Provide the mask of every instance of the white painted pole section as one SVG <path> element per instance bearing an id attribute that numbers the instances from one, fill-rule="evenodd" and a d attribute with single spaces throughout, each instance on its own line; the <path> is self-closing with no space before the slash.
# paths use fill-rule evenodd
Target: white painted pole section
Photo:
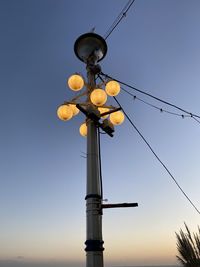
<path id="1" fill-rule="evenodd" d="M 102 229 L 102 225 L 101 202 L 102 204 L 101 193 L 100 168 L 99 163 L 99 143 L 98 137 L 97 128 L 94 122 L 88 119 L 87 126 L 87 186 L 86 193 L 87 191 L 86 200 L 86 225 L 87 229 L 86 234 L 86 267 L 103 267 L 103 252 Z M 95 87 L 95 79 L 94 75 L 88 66 L 88 83 L 91 88 L 91 92 Z"/>

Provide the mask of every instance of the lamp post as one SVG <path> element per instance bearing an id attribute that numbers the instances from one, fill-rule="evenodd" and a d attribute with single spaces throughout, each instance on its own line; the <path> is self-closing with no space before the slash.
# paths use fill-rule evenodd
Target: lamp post
<path id="1" fill-rule="evenodd" d="M 96 123 L 92 120 L 87 120 L 87 175 L 86 198 L 85 196 L 86 204 L 86 243 L 85 241 L 86 249 L 85 247 L 86 255 L 86 267 L 103 267 L 103 249 L 102 228 L 102 215 L 100 209 L 102 202 L 100 169 L 99 162 L 99 150 L 97 128 Z M 97 70 L 96 63 L 100 60 L 105 56 L 107 50 L 107 46 L 103 38 L 93 33 L 89 33 L 79 37 L 75 43 L 74 50 L 77 57 L 86 63 L 87 74 L 88 82 L 87 80 L 88 89 L 91 94 L 96 87 L 95 76 Z"/>
<path id="2" fill-rule="evenodd" d="M 102 209 L 105 208 L 121 207 L 126 204 L 112 204 L 106 205 L 102 204 L 102 187 L 99 152 L 99 139 L 98 128 L 100 128 L 108 134 L 108 135 L 113 136 L 114 126 L 122 123 L 124 119 L 124 115 L 120 109 L 115 107 L 106 105 L 107 95 L 114 96 L 118 94 L 120 90 L 119 84 L 115 81 L 109 81 L 105 84 L 102 84 L 101 87 L 105 86 L 105 90 L 101 89 L 96 83 L 96 75 L 101 72 L 101 68 L 97 63 L 104 58 L 107 52 L 107 46 L 105 40 L 100 36 L 94 33 L 87 33 L 80 36 L 76 41 L 74 46 L 74 50 L 77 57 L 86 64 L 87 76 L 87 82 L 78 74 L 71 76 L 68 81 L 68 85 L 72 90 L 77 91 L 81 90 L 85 85 L 86 89 L 85 92 L 81 93 L 70 101 L 66 102 L 58 108 L 57 113 L 59 118 L 65 121 L 70 119 L 81 111 L 86 115 L 86 122 L 80 126 L 80 134 L 87 137 L 87 169 L 86 204 L 86 240 L 85 244 L 86 258 L 86 267 L 103 267 L 103 253 L 102 222 Z M 80 101 L 81 97 L 86 97 L 86 101 Z M 110 115 L 110 120 L 104 118 Z M 134 207 L 138 203 L 133 203 Z"/>

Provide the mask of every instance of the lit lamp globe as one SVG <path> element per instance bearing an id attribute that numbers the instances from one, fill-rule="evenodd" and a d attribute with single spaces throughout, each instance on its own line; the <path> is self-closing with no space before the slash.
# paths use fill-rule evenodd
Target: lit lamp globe
<path id="1" fill-rule="evenodd" d="M 102 114 L 109 111 L 109 108 L 106 108 L 100 107 L 97 109 L 101 112 L 99 113 Z M 106 118 L 110 115 L 108 113 L 107 115 L 101 116 L 101 118 Z"/>
<path id="2" fill-rule="evenodd" d="M 64 121 L 70 120 L 72 118 L 73 114 L 72 108 L 68 105 L 64 105 L 66 104 L 62 105 L 57 109 L 57 114 L 58 118 Z"/>
<path id="3" fill-rule="evenodd" d="M 86 137 L 87 135 L 87 127 L 86 123 L 84 123 L 80 126 L 79 131 L 81 135 L 81 136 Z"/>
<path id="4" fill-rule="evenodd" d="M 69 104 L 70 108 L 71 107 L 73 114 L 73 116 L 77 115 L 79 113 L 79 109 L 77 108 L 75 104 Z"/>
<path id="5" fill-rule="evenodd" d="M 117 96 L 119 94 L 120 90 L 120 86 L 118 82 L 114 81 L 109 81 L 106 85 L 105 89 L 107 94 L 110 96 Z"/>
<path id="6" fill-rule="evenodd" d="M 97 106 L 101 106 L 106 103 L 107 99 L 107 95 L 105 91 L 101 89 L 94 89 L 91 94 L 90 97 L 91 102 L 95 105 Z"/>
<path id="7" fill-rule="evenodd" d="M 74 91 L 78 91 L 82 89 L 84 85 L 84 81 L 82 77 L 83 76 L 81 76 L 77 74 L 73 74 L 75 75 L 70 76 L 68 80 L 68 85 L 70 89 Z"/>
<path id="8" fill-rule="evenodd" d="M 113 125 L 119 125 L 123 123 L 124 119 L 124 115 L 122 111 L 117 111 L 115 112 L 110 114 L 110 120 Z"/>

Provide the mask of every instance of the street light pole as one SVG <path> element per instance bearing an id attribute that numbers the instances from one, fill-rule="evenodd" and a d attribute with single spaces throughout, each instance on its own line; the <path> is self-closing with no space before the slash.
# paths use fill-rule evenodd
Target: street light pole
<path id="1" fill-rule="evenodd" d="M 103 252 L 102 227 L 102 221 L 101 206 L 102 202 L 100 169 L 99 148 L 99 142 L 97 128 L 94 121 L 88 119 L 87 124 L 87 175 L 86 204 L 86 225 L 87 229 L 86 234 L 86 249 L 85 247 L 86 255 L 86 267 L 103 267 Z M 91 92 L 95 88 L 95 75 L 93 69 L 95 62 L 90 62 L 87 66 L 88 87 Z"/>
<path id="2" fill-rule="evenodd" d="M 106 105 L 107 95 L 112 97 L 118 95 L 121 86 L 115 81 L 107 81 L 106 85 L 103 83 L 96 88 L 95 74 L 96 75 L 101 73 L 101 68 L 97 63 L 104 58 L 107 52 L 107 45 L 105 41 L 101 36 L 94 33 L 87 33 L 80 36 L 76 41 L 74 45 L 74 51 L 77 57 L 86 64 L 88 82 L 84 81 L 83 77 L 77 74 L 72 75 L 68 80 L 68 85 L 71 90 L 78 91 L 82 89 L 85 84 L 86 91 L 74 97 L 71 101 L 65 102 L 58 108 L 57 113 L 58 117 L 64 121 L 68 121 L 80 111 L 86 116 L 86 123 L 81 124 L 79 131 L 82 136 L 87 136 L 87 169 L 86 204 L 86 240 L 85 244 L 86 258 L 86 267 L 103 267 L 103 250 L 104 252 L 102 234 L 102 210 L 110 208 L 133 207 L 139 206 L 135 203 L 102 204 L 102 187 L 99 144 L 99 128 L 113 138 L 114 125 L 120 125 L 124 120 L 124 115 L 120 107 L 116 108 L 116 107 Z M 87 100 L 83 102 L 79 100 L 84 96 L 88 97 Z M 100 89 L 105 86 L 105 90 Z M 109 120 L 105 118 L 109 115 Z"/>

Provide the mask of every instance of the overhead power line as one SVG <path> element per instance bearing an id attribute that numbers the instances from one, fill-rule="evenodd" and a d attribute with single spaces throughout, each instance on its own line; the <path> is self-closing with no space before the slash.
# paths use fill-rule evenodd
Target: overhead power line
<path id="1" fill-rule="evenodd" d="M 158 110 L 162 113 L 166 113 L 172 115 L 183 118 L 190 118 L 194 120 L 198 123 L 200 124 L 200 121 L 196 118 L 193 116 L 185 114 L 183 114 L 172 112 L 163 108 L 157 106 L 144 100 L 133 94 L 128 91 L 122 87 L 120 88 L 129 95 L 133 97 L 134 100 L 137 100 L 153 108 Z"/>
<path id="2" fill-rule="evenodd" d="M 190 116 L 192 115 L 188 115 L 172 112 L 163 108 L 159 107 L 140 98 L 134 94 L 131 93 L 127 90 L 122 87 L 120 87 L 122 91 L 123 91 L 132 97 L 133 97 L 133 100 L 137 100 L 153 108 L 158 110 L 162 113 L 166 113 L 176 116 L 183 118 L 188 117 L 186 118 L 191 118 L 195 120 L 199 123 L 200 123 L 200 121 L 193 117 Z M 99 75 L 98 77 L 98 79 L 99 77 L 104 84 L 104 81 Z"/>
<path id="3" fill-rule="evenodd" d="M 137 97 L 138 96 L 134 96 L 134 99 L 136 99 L 145 104 L 158 110 L 162 113 L 163 112 L 176 116 L 182 117 L 183 118 L 187 117 L 191 117 L 190 115 L 186 115 L 173 112 L 167 110 L 156 106 L 142 99 Z"/>
<path id="4" fill-rule="evenodd" d="M 145 104 L 152 107 L 153 108 L 158 110 L 162 113 L 165 113 L 175 116 L 183 118 L 181 119 L 188 118 L 195 120 L 198 123 L 200 124 L 200 121 L 195 117 L 190 115 L 177 113 L 173 112 L 170 111 L 156 106 L 142 99 L 137 97 L 138 96 L 134 96 L 133 95 L 134 99 L 136 99 Z M 124 90 L 123 88 L 120 89 Z"/>
<path id="5" fill-rule="evenodd" d="M 175 178 L 170 171 L 166 166 L 155 152 L 149 143 L 143 135 L 135 125 L 128 115 L 127 114 L 124 109 L 116 98 L 117 97 L 113 97 L 117 103 L 123 111 L 126 117 L 132 126 L 136 131 L 142 139 L 146 144 L 150 150 L 156 158 L 164 168 L 169 175 L 175 183 L 176 185 L 185 197 L 193 207 L 198 213 L 199 215 L 200 213 L 200 212 L 193 202 L 189 197 L 184 191 Z"/>
<path id="6" fill-rule="evenodd" d="M 106 78 L 114 80 L 125 86 L 126 86 L 140 93 L 148 96 L 156 100 L 165 104 L 181 111 L 191 116 L 191 117 L 195 117 L 200 119 L 200 115 L 195 114 L 186 110 L 171 103 L 161 99 L 140 89 L 139 89 L 128 84 L 121 81 L 110 76 L 101 72 L 101 76 L 102 75 Z"/>
<path id="7" fill-rule="evenodd" d="M 193 116 L 192 119 L 193 119 L 200 124 L 200 121 L 196 118 Z"/>
<path id="8" fill-rule="evenodd" d="M 153 108 L 158 110 L 162 113 L 166 113 L 172 115 L 183 118 L 188 118 L 192 119 L 198 123 L 200 124 L 200 120 L 197 119 L 193 113 L 187 114 L 183 114 L 170 111 L 165 109 L 166 108 L 160 107 L 159 107 L 145 100 L 140 98 L 134 94 L 133 94 L 124 88 L 122 86 L 121 89 L 122 90 L 129 95 L 132 96 L 134 100 L 137 100 Z M 104 81 L 99 75 L 98 77 L 104 82 Z"/>
<path id="9" fill-rule="evenodd" d="M 135 1 L 136 0 L 129 0 L 122 10 L 112 24 L 104 36 L 105 41 L 111 34 L 118 25 L 122 20 L 125 16 L 126 18 L 127 13 L 132 5 Z"/>
<path id="10" fill-rule="evenodd" d="M 135 125 L 126 112 L 119 102 L 116 97 L 113 97 L 119 106 L 123 111 L 126 117 L 132 126 L 136 131 L 145 143 L 156 158 L 159 162 L 161 164 L 172 179 L 181 192 L 193 207 L 198 213 L 199 215 L 200 213 L 200 212 L 198 208 L 197 208 L 193 202 L 189 197 L 184 191 L 175 178 L 170 171 L 162 161 L 153 149 L 149 143 L 143 135 Z M 99 74 L 98 76 L 102 82 L 105 82 L 101 76 Z M 110 78 L 120 83 L 118 80 L 111 78 L 113 77 L 108 77 Z M 199 119 L 198 121 L 195 117 L 191 117 L 196 120 L 200 123 Z M 132 94 L 127 91 L 131 96 Z M 188 115 L 183 115 L 186 116 L 190 116 Z"/>
<path id="11" fill-rule="evenodd" d="M 131 93 L 122 87 L 121 88 L 122 90 L 133 97 L 134 100 L 136 100 L 136 99 L 147 105 L 152 107 L 160 111 L 160 112 L 164 112 L 172 115 L 178 116 L 183 118 L 188 117 L 192 118 L 190 117 L 192 116 L 188 115 L 182 114 L 169 111 L 165 109 L 159 107 L 146 101 Z"/>

